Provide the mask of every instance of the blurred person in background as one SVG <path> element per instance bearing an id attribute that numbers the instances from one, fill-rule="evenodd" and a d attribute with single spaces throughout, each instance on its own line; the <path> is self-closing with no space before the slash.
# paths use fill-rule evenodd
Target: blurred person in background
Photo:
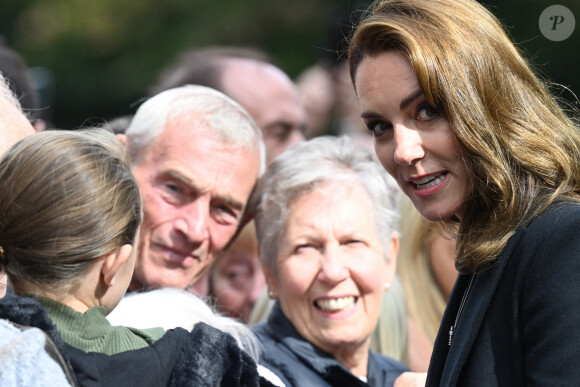
<path id="1" fill-rule="evenodd" d="M 210 272 L 209 279 L 209 296 L 219 312 L 234 318 L 240 319 L 243 323 L 248 323 L 254 307 L 264 289 L 265 281 L 261 264 L 254 222 L 252 221 L 245 225 L 243 229 L 231 244 L 219 254 Z"/>
<path id="2" fill-rule="evenodd" d="M 41 131 L 46 129 L 46 123 L 41 117 L 41 104 L 40 95 L 34 84 L 27 65 L 22 56 L 16 51 L 8 46 L 0 40 L 0 73 L 3 75 L 12 91 L 18 100 L 23 112 L 31 123 L 36 131 Z"/>
<path id="3" fill-rule="evenodd" d="M 14 94 L 10 89 L 5 78 L 0 73 L 0 156 L 15 143 L 26 136 L 30 135 L 34 133 L 34 129 L 23 113 L 20 105 Z"/>
<path id="4" fill-rule="evenodd" d="M 157 83 L 152 86 L 150 94 L 155 94 L 163 90 L 187 84 L 195 84 L 210 87 L 222 92 L 240 104 L 250 114 L 262 131 L 267 155 L 267 163 L 271 162 L 275 157 L 294 144 L 303 140 L 307 124 L 305 111 L 302 105 L 295 85 L 285 72 L 271 63 L 266 54 L 258 50 L 244 47 L 212 46 L 182 53 L 179 57 L 162 72 Z"/>
<path id="5" fill-rule="evenodd" d="M 399 202 L 401 238 L 397 269 L 397 273 L 403 287 L 406 308 L 411 324 L 414 325 L 415 333 L 409 333 L 409 337 L 412 356 L 416 357 L 415 361 L 422 367 L 410 367 L 415 371 L 427 371 L 434 343 L 448 299 L 458 274 L 454 261 L 455 255 L 455 240 L 443 234 L 441 230 L 437 229 L 437 224 L 423 219 L 406 195 L 400 195 Z"/>

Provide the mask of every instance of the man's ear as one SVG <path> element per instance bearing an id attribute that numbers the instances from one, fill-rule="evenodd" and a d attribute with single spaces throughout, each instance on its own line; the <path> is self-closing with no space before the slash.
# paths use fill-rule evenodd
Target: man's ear
<path id="1" fill-rule="evenodd" d="M 133 246 L 129 244 L 126 244 L 118 249 L 104 256 L 104 260 L 101 269 L 101 273 L 104 283 L 109 287 L 113 285 L 115 277 L 119 270 L 127 260 L 129 260 L 133 251 Z"/>

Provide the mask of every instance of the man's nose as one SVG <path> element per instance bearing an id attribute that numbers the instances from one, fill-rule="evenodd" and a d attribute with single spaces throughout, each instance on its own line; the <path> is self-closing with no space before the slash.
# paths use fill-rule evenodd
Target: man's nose
<path id="1" fill-rule="evenodd" d="M 193 243 L 198 243 L 206 240 L 209 236 L 210 206 L 209 200 L 202 196 L 200 196 L 180 209 L 179 217 L 175 223 L 176 230 L 186 236 L 189 241 Z"/>

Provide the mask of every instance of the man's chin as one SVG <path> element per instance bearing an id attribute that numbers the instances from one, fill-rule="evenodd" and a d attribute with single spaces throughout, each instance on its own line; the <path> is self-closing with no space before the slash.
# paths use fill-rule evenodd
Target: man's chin
<path id="1" fill-rule="evenodd" d="M 162 275 L 166 271 L 159 270 L 160 273 L 155 273 L 155 275 L 150 277 L 144 276 L 134 275 L 129 287 L 129 291 L 144 291 L 167 287 L 174 288 L 185 289 L 190 282 L 182 276 L 178 278 L 175 277 L 175 269 L 165 275 Z"/>

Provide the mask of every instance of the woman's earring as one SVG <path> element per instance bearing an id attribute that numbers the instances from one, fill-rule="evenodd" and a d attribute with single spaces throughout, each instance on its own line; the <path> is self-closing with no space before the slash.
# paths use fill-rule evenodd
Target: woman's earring
<path id="1" fill-rule="evenodd" d="M 387 282 L 384 283 L 384 291 L 388 291 L 390 289 L 391 285 L 391 283 L 387 281 Z"/>
<path id="2" fill-rule="evenodd" d="M 275 298 L 274 296 L 274 292 L 270 290 L 268 291 L 268 295 L 270 299 L 274 299 Z"/>

